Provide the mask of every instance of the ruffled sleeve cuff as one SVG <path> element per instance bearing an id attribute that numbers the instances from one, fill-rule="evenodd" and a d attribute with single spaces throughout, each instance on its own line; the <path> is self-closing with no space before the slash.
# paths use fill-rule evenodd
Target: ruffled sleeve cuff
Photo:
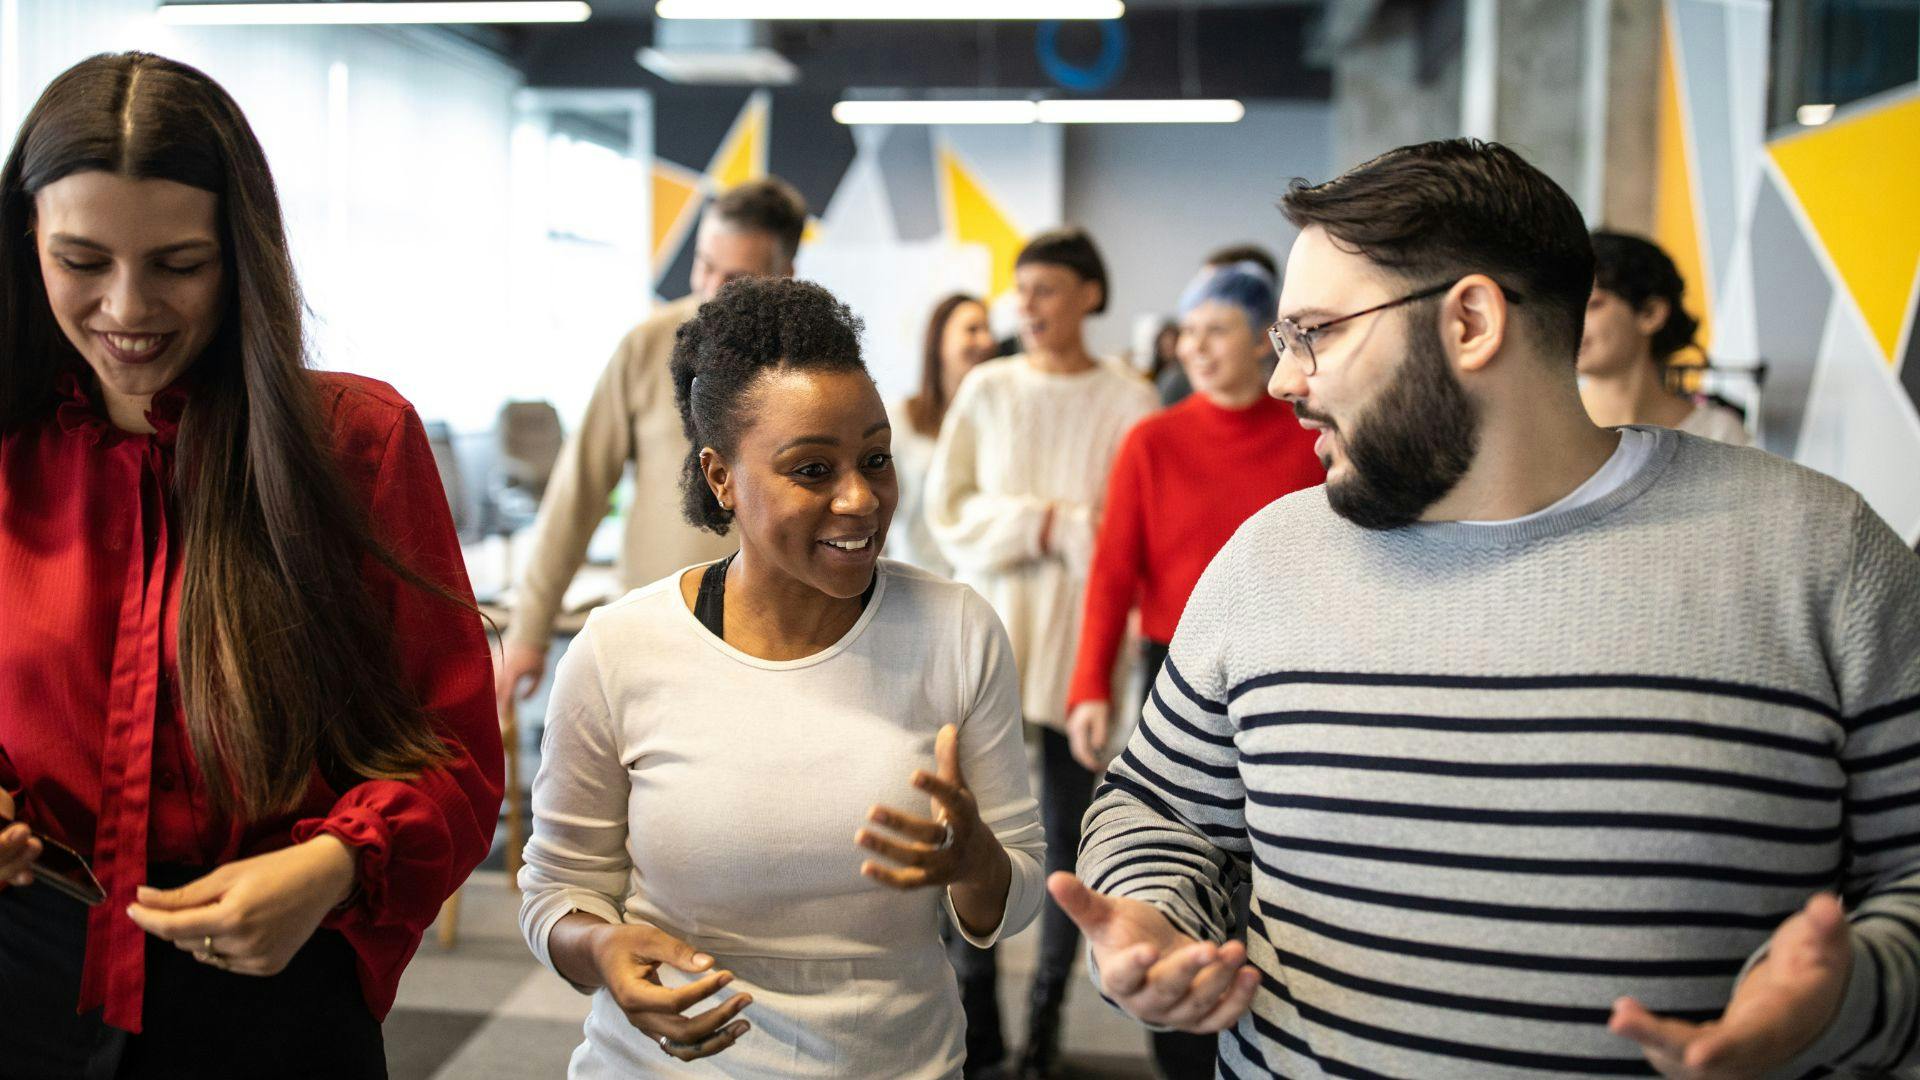
<path id="1" fill-rule="evenodd" d="M 327 817 L 302 819 L 292 828 L 292 842 L 298 844 L 324 834 L 334 836 L 354 851 L 357 864 L 356 886 L 349 903 L 329 916 L 323 924 L 333 927 L 367 921 L 371 913 L 384 910 L 387 902 L 387 874 L 392 848 L 388 823 L 376 812 L 364 806 L 347 806 Z"/>

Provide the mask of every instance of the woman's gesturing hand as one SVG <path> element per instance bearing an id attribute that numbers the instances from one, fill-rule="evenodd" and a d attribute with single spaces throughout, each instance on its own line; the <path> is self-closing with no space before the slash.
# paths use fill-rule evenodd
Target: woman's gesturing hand
<path id="1" fill-rule="evenodd" d="M 0 790 L 0 890 L 10 885 L 19 886 L 29 884 L 33 880 L 31 866 L 40 853 L 40 843 L 32 838 L 31 831 L 25 824 L 14 822 L 16 808 L 13 798 L 4 790 Z"/>
<path id="2" fill-rule="evenodd" d="M 692 975 L 712 968 L 713 959 L 672 936 L 646 924 L 602 924 L 592 929 L 588 953 L 600 980 L 629 1021 L 669 1055 L 685 1062 L 717 1054 L 732 1046 L 752 1025 L 735 1017 L 752 1002 L 751 994 L 738 993 L 715 1007 L 689 1017 L 685 1012 L 733 981 L 732 973 L 718 970 L 677 988 L 666 988 L 657 975 L 663 963 Z"/>
<path id="3" fill-rule="evenodd" d="M 142 886 L 127 914 L 145 931 L 191 953 L 203 963 L 241 974 L 264 976 L 280 973 L 310 938 L 328 912 L 351 896 L 358 871 L 353 850 L 337 838 L 325 833 L 303 843 L 228 863 L 178 889 L 163 890 Z"/>
<path id="4" fill-rule="evenodd" d="M 936 736 L 936 774 L 916 770 L 911 783 L 932 798 L 932 817 L 925 817 L 888 807 L 876 806 L 868 813 L 868 821 L 906 839 L 897 839 L 866 827 L 856 833 L 856 844 L 897 865 L 889 866 L 871 858 L 861 865 L 862 875 L 896 889 L 908 890 L 934 886 L 952 886 L 954 906 L 969 930 L 982 935 L 999 923 L 1012 873 L 1004 848 L 979 816 L 978 806 L 959 766 L 958 729 L 949 723 Z"/>

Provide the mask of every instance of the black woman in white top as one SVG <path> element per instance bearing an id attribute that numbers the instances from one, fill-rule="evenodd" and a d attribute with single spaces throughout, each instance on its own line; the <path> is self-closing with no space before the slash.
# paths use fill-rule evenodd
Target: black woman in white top
<path id="1" fill-rule="evenodd" d="M 898 499 L 886 411 L 859 356 L 859 321 L 821 287 L 793 280 L 749 279 L 728 285 L 681 330 L 671 366 L 690 445 L 684 512 L 698 526 L 740 534 L 737 556 L 674 574 L 597 611 L 558 667 L 522 880 L 522 928 L 537 956 L 595 999 L 569 1076 L 957 1078 L 964 1059 L 960 998 L 939 938 L 942 909 L 978 945 L 1027 925 L 1040 908 L 1042 837 L 1021 743 L 1018 680 L 1006 634 L 989 606 L 969 588 L 879 556 Z"/>

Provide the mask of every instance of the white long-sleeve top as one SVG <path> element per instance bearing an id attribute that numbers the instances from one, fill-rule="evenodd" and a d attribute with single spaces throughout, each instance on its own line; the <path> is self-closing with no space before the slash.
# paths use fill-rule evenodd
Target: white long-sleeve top
<path id="1" fill-rule="evenodd" d="M 909 784 L 915 768 L 935 769 L 934 738 L 943 724 L 958 724 L 961 765 L 985 823 L 1008 851 L 1012 872 L 1003 923 L 979 945 L 1027 926 L 1041 907 L 1043 840 L 1021 740 L 1017 682 L 1007 638 L 989 606 L 968 587 L 883 559 L 873 597 L 856 625 L 835 645 L 803 660 L 769 661 L 744 654 L 710 633 L 688 609 L 675 574 L 595 611 L 558 666 L 532 800 L 534 824 L 520 876 L 522 931 L 538 960 L 552 967 L 547 938 L 555 922 L 576 909 L 613 922 L 647 922 L 711 955 L 737 979 L 700 1010 L 742 991 L 755 997 L 744 1015 L 755 1027 L 731 1049 L 688 1065 L 671 1058 L 628 1022 L 604 989 L 598 989 L 568 1076 L 591 1079 L 632 1076 L 930 1078 L 959 1076 L 965 1020 L 938 932 L 944 890 L 896 891 L 859 875 L 867 852 L 853 842 L 873 804 L 929 813 L 928 799 Z M 689 981 L 671 968 L 661 969 L 669 986 Z"/>
<path id="2" fill-rule="evenodd" d="M 963 381 L 945 420 L 928 475 L 925 513 L 934 538 L 955 568 L 954 576 L 977 589 L 995 608 L 1008 631 L 1020 673 L 1022 702 L 1029 721 L 1062 728 L 1097 520 L 1113 459 L 1127 431 L 1159 406 L 1152 386 L 1116 363 L 1104 362 L 1072 375 L 1041 372 L 1021 355 L 981 364 Z M 1048 554 L 1042 554 L 1041 533 L 1048 505 L 1054 506 Z"/>
<path id="3" fill-rule="evenodd" d="M 913 426 L 905 398 L 886 404 L 892 430 L 891 447 L 900 496 L 887 541 L 887 555 L 943 576 L 952 576 L 953 568 L 933 538 L 925 513 L 927 477 L 937 437 L 920 433 Z"/>

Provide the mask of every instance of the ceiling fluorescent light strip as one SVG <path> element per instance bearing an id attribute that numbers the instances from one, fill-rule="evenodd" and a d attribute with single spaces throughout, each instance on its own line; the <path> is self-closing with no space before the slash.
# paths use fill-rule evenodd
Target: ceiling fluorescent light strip
<path id="1" fill-rule="evenodd" d="M 1103 100 L 1059 99 L 1038 102 L 1038 121 L 1044 123 L 1134 123 L 1236 123 L 1244 117 L 1245 109 L 1240 101 L 1231 99 Z"/>
<path id="2" fill-rule="evenodd" d="M 1126 8 L 1122 0 L 658 0 L 654 14 L 663 19 L 722 19 L 834 21 L 841 20 L 967 20 L 1108 20 L 1121 18 Z"/>
<path id="3" fill-rule="evenodd" d="M 833 106 L 832 117 L 844 125 L 881 124 L 893 125 L 1074 123 L 1233 123 L 1242 119 L 1246 110 L 1240 101 L 1231 99 L 1111 100 L 984 100 L 842 101 Z"/>
<path id="4" fill-rule="evenodd" d="M 442 0 L 438 2 L 338 2 L 230 3 L 161 3 L 157 9 L 158 19 L 167 24 L 195 26 L 228 25 L 397 25 L 515 23 L 574 23 L 587 21 L 592 9 L 583 0 Z"/>
<path id="5" fill-rule="evenodd" d="M 1034 102 L 1022 100 L 984 100 L 962 101 L 917 100 L 913 101 L 840 101 L 832 108 L 832 116 L 838 123 L 849 125 L 876 124 L 910 125 L 919 124 L 1027 124 L 1035 122 L 1038 110 Z"/>

